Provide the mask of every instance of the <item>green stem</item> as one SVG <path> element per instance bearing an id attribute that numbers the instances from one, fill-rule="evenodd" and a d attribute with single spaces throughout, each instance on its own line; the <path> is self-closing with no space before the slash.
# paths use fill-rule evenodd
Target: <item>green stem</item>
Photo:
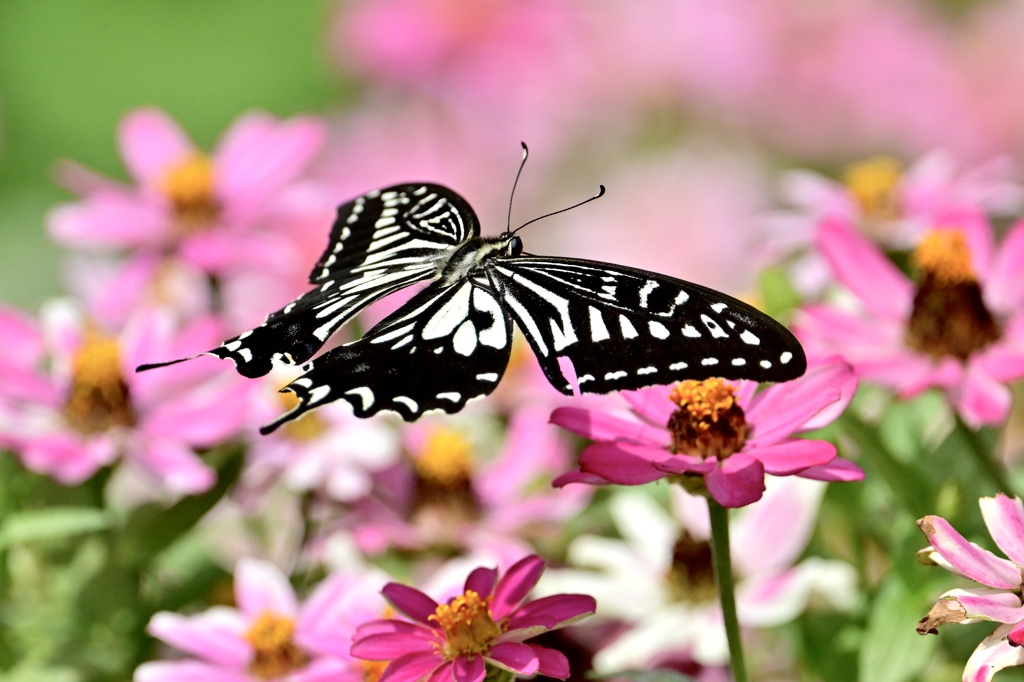
<path id="1" fill-rule="evenodd" d="M 716 582 L 718 588 L 729 649 L 734 682 L 748 682 L 748 678 L 742 645 L 736 607 L 729 537 L 729 510 L 709 497 L 708 502 L 711 528 L 713 559 Z"/>
<path id="2" fill-rule="evenodd" d="M 981 440 L 980 435 L 957 416 L 957 426 L 967 440 L 970 450 L 979 466 L 988 476 L 999 492 L 1003 492 L 1008 495 L 1016 494 L 1005 469 L 996 459 L 993 453 Z"/>

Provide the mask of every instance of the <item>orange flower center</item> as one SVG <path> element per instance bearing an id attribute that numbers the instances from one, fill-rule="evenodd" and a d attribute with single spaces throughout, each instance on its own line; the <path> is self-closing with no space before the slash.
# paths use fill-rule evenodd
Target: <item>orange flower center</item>
<path id="1" fill-rule="evenodd" d="M 955 229 L 934 230 L 926 235 L 913 254 L 911 259 L 918 272 L 918 285 L 907 327 L 905 340 L 907 345 L 937 358 L 952 357 L 965 360 L 972 354 L 1000 338 L 1001 332 L 998 322 L 985 305 L 981 289 L 971 262 L 971 255 L 964 233 Z"/>
<path id="2" fill-rule="evenodd" d="M 281 429 L 282 433 L 292 440 L 300 442 L 311 442 L 322 436 L 328 429 L 326 422 L 315 410 L 304 414 L 298 418 L 287 422 Z M 298 396 L 291 391 L 276 393 L 285 411 L 289 411 L 299 404 Z"/>
<path id="3" fill-rule="evenodd" d="M 70 389 L 64 408 L 64 415 L 70 425 L 81 433 L 88 434 L 100 433 L 116 426 L 131 426 L 135 419 L 126 384 L 120 369 L 120 351 L 116 340 L 89 326 L 85 332 L 83 341 L 72 360 L 72 372 Z"/>
<path id="4" fill-rule="evenodd" d="M 668 428 L 672 436 L 672 452 L 699 456 L 704 458 L 713 457 L 724 459 L 741 450 L 746 440 L 749 430 L 743 411 L 735 399 L 735 385 L 718 378 L 702 381 L 688 380 L 680 383 L 670 391 L 669 399 L 679 407 L 669 419 Z"/>
<path id="5" fill-rule="evenodd" d="M 471 446 L 467 439 L 459 432 L 450 428 L 441 427 L 431 431 L 426 440 L 426 444 L 422 453 L 415 463 L 416 471 L 420 478 L 431 481 L 435 485 L 447 488 L 458 488 L 471 479 L 472 471 Z"/>
<path id="6" fill-rule="evenodd" d="M 494 621 L 489 610 L 490 598 L 482 599 L 476 591 L 468 590 L 463 594 L 446 604 L 439 605 L 434 614 L 428 618 L 434 621 L 444 630 L 446 642 L 438 651 L 451 661 L 461 655 L 473 655 L 486 653 L 490 648 L 492 641 L 502 633 L 502 629 Z"/>
<path id="7" fill-rule="evenodd" d="M 378 682 L 383 672 L 391 661 L 376 661 L 358 660 L 354 663 L 363 670 L 363 682 Z"/>
<path id="8" fill-rule="evenodd" d="M 292 619 L 265 610 L 255 621 L 245 634 L 245 639 L 253 647 L 253 657 L 248 667 L 248 672 L 261 679 L 270 680 L 279 678 L 303 666 L 308 660 L 306 653 L 294 643 L 295 624 Z"/>
<path id="9" fill-rule="evenodd" d="M 902 178 L 903 168 L 899 161 L 890 157 L 880 156 L 849 166 L 844 173 L 843 182 L 859 208 L 862 217 L 870 221 L 881 221 L 897 219 L 900 215 L 898 188 Z"/>
<path id="10" fill-rule="evenodd" d="M 161 189 L 172 204 L 178 224 L 187 232 L 195 232 L 208 226 L 216 220 L 220 213 L 220 204 L 214 193 L 214 165 L 211 159 L 205 155 L 197 152 L 188 156 L 170 168 L 162 179 Z"/>
<path id="11" fill-rule="evenodd" d="M 459 537 L 464 523 L 479 517 L 479 505 L 472 487 L 472 446 L 462 434 L 448 427 L 437 427 L 428 434 L 422 453 L 415 460 L 415 487 L 411 521 L 438 546 L 459 546 L 464 538 Z"/>

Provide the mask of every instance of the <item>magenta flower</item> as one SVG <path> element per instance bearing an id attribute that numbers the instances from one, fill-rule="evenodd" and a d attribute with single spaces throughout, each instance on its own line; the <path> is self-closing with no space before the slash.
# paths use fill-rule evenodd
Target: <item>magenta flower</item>
<path id="1" fill-rule="evenodd" d="M 923 563 L 935 564 L 978 583 L 983 587 L 950 590 L 944 594 L 917 627 L 920 634 L 934 634 L 940 626 L 950 623 L 971 623 L 983 620 L 1001 623 L 993 633 L 983 640 L 967 662 L 963 679 L 981 682 L 991 680 L 996 672 L 1006 667 L 1024 664 L 1024 608 L 1021 601 L 1024 570 L 1024 505 L 1019 498 L 1011 498 L 1001 493 L 993 497 L 983 497 L 979 501 L 985 525 L 996 544 L 1010 559 L 1003 559 L 965 539 L 946 520 L 936 516 L 927 516 L 917 522 L 931 544 L 917 555 Z"/>
<path id="2" fill-rule="evenodd" d="M 541 675 L 565 680 L 570 673 L 568 660 L 561 652 L 534 644 L 526 644 L 524 640 L 571 624 L 595 612 L 596 604 L 593 598 L 585 595 L 561 594 L 523 603 L 529 591 L 537 584 L 545 565 L 539 557 L 530 555 L 517 562 L 498 580 L 498 569 L 476 568 L 467 578 L 463 594 L 441 605 L 417 589 L 395 583 L 385 586 L 383 593 L 393 607 L 407 618 L 370 621 L 357 630 L 351 652 L 355 657 L 376 661 L 391 661 L 380 676 L 380 682 L 429 680 L 438 682 L 453 679 L 457 682 L 483 682 L 489 665 L 524 676 Z"/>
<path id="3" fill-rule="evenodd" d="M 946 229 L 933 230 L 922 240 L 911 258 L 919 274 L 915 282 L 898 269 L 882 252 L 842 224 L 825 224 L 819 232 L 819 245 L 840 282 L 857 298 L 854 311 L 824 305 L 807 308 L 797 323 L 797 333 L 810 356 L 840 353 L 862 378 L 893 388 L 902 398 L 911 397 L 931 387 L 944 390 L 951 405 L 969 425 L 996 424 L 1006 419 L 1012 397 L 1006 384 L 1024 375 L 1024 278 L 1018 276 L 1024 266 L 1024 221 L 1014 226 L 996 253 L 990 225 L 978 219 Z"/>
<path id="4" fill-rule="evenodd" d="M 153 616 L 148 627 L 149 633 L 187 654 L 189 658 L 144 663 L 135 671 L 134 682 L 179 682 L 184 679 L 211 682 L 364 682 L 367 666 L 348 654 L 351 638 L 357 626 L 381 612 L 385 606 L 376 591 L 382 581 L 374 575 L 358 578 L 344 574 L 331 575 L 300 605 L 289 582 L 275 565 L 252 559 L 242 559 L 235 570 L 235 608 L 217 606 L 190 617 L 163 611 Z"/>
<path id="5" fill-rule="evenodd" d="M 762 498 L 765 473 L 778 476 L 795 475 L 827 481 L 861 480 L 863 472 L 850 462 L 837 459 L 835 447 L 829 442 L 794 438 L 794 434 L 819 428 L 833 421 L 847 406 L 856 388 L 856 377 L 846 363 L 831 361 L 814 366 L 801 378 L 756 392 L 757 383 L 746 381 L 734 383 L 718 379 L 683 382 L 674 387 L 653 387 L 623 394 L 633 411 L 629 414 L 569 407 L 554 410 L 551 422 L 594 441 L 579 456 L 579 469 L 560 476 L 554 483 L 557 487 L 572 483 L 639 485 L 667 477 L 678 477 L 684 485 L 702 484 L 716 501 L 727 507 L 741 507 Z"/>
<path id="6" fill-rule="evenodd" d="M 172 376 L 137 374 L 133 369 L 147 358 L 185 352 L 223 337 L 220 328 L 211 318 L 203 318 L 177 333 L 167 317 L 150 311 L 136 316 L 120 333 L 112 333 L 87 320 L 71 303 L 57 300 L 44 307 L 40 325 L 10 311 L 0 314 L 0 336 L 5 337 L 5 352 L 0 360 L 0 427 L 3 441 L 9 442 L 28 469 L 47 474 L 64 484 L 77 484 L 120 457 L 175 494 L 189 494 L 208 489 L 214 480 L 214 474 L 196 454 L 195 449 L 211 447 L 241 433 L 248 410 L 249 383 L 232 375 L 215 372 L 205 363 Z"/>

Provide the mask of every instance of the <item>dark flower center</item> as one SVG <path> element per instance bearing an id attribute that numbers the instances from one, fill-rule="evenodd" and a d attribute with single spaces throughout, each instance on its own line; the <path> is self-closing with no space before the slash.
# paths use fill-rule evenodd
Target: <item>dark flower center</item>
<path id="1" fill-rule="evenodd" d="M 669 399 L 679 406 L 669 419 L 668 428 L 672 437 L 672 453 L 698 456 L 703 458 L 714 457 L 722 460 L 741 450 L 749 433 L 749 428 L 742 409 L 735 400 L 733 385 L 719 378 L 713 378 L 702 381 L 688 380 L 682 382 L 672 389 Z"/>
<path id="2" fill-rule="evenodd" d="M 907 326 L 905 341 L 908 346 L 938 359 L 952 357 L 963 360 L 1000 338 L 1001 330 L 997 321 L 984 303 L 981 289 L 971 263 L 969 250 L 963 233 L 958 230 L 936 230 L 927 235 L 915 251 L 912 260 L 919 273 L 918 287 L 914 297 L 912 310 Z"/>
<path id="3" fill-rule="evenodd" d="M 120 351 L 116 340 L 90 328 L 85 333 L 83 341 L 72 360 L 70 389 L 64 408 L 64 415 L 70 425 L 79 432 L 85 434 L 96 434 L 118 426 L 131 427 L 136 421 L 129 395 L 128 387 L 123 377 L 120 366 Z"/>
<path id="4" fill-rule="evenodd" d="M 442 542 L 449 541 L 460 544 L 457 534 L 465 522 L 474 520 L 479 517 L 480 507 L 472 486 L 472 446 L 462 434 L 452 428 L 440 427 L 430 432 L 420 455 L 415 461 L 415 486 L 412 509 L 412 521 Z"/>
<path id="5" fill-rule="evenodd" d="M 718 596 L 715 582 L 711 547 L 709 542 L 697 540 L 683 530 L 674 545 L 672 563 L 669 572 L 668 579 L 670 590 L 677 601 L 689 603 L 702 603 L 712 601 Z"/>

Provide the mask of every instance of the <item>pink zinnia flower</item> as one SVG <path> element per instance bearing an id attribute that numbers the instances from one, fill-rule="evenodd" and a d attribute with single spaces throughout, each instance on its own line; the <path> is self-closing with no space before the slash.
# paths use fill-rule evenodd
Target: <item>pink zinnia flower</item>
<path id="1" fill-rule="evenodd" d="M 911 259 L 919 275 L 914 281 L 897 268 L 880 250 L 841 224 L 828 223 L 819 230 L 818 243 L 840 282 L 857 298 L 853 311 L 825 305 L 808 308 L 797 321 L 796 330 L 810 356 L 841 354 L 862 378 L 894 388 L 902 398 L 911 397 L 933 386 L 945 391 L 951 405 L 969 425 L 998 424 L 1006 418 L 1012 397 L 1006 384 L 1024 375 L 1024 276 L 1024 221 L 1014 225 L 996 254 L 990 225 L 976 220 L 929 232 L 920 242 Z"/>
<path id="2" fill-rule="evenodd" d="M 429 680 L 438 682 L 453 679 L 457 682 L 483 682 L 489 665 L 527 677 L 537 674 L 565 680 L 570 673 L 568 660 L 561 652 L 523 641 L 545 632 L 564 627 L 594 613 L 597 604 L 592 597 L 574 594 L 559 594 L 524 603 L 525 598 L 540 578 L 545 564 L 538 556 L 527 556 L 511 567 L 499 581 L 498 570 L 481 567 L 472 571 L 465 582 L 464 593 L 441 605 L 417 589 L 395 583 L 386 585 L 382 592 L 395 609 L 408 619 L 389 619 L 367 623 L 356 631 L 351 652 L 353 656 L 369 660 L 390 661 L 379 682 Z"/>
<path id="3" fill-rule="evenodd" d="M 683 382 L 674 387 L 658 386 L 622 394 L 632 409 L 631 414 L 567 407 L 552 412 L 551 422 L 594 441 L 579 456 L 579 469 L 555 479 L 556 487 L 572 483 L 639 485 L 667 477 L 681 477 L 682 483 L 702 483 L 714 499 L 725 507 L 740 507 L 756 501 L 763 495 L 765 474 L 795 475 L 829 481 L 860 480 L 864 473 L 852 463 L 836 459 L 836 448 L 829 442 L 794 438 L 794 434 L 819 428 L 831 422 L 846 408 L 856 388 L 856 377 L 846 363 L 831 361 L 811 368 L 803 377 L 756 392 L 757 382 L 729 382 L 719 379 Z"/>
<path id="4" fill-rule="evenodd" d="M 922 562 L 939 565 L 950 571 L 979 583 L 982 587 L 952 590 L 943 594 L 929 613 L 917 626 L 920 634 L 936 633 L 938 627 L 948 623 L 971 623 L 983 620 L 1001 623 L 978 647 L 967 662 L 963 679 L 978 682 L 990 681 L 996 672 L 1006 667 L 1024 664 L 1024 608 L 1021 601 L 1022 577 L 1024 573 L 1024 505 L 1019 498 L 1011 498 L 1001 493 L 993 497 L 983 497 L 979 501 L 985 524 L 995 543 L 1010 559 L 1004 559 L 966 540 L 944 518 L 929 515 L 917 522 L 931 544 L 917 555 Z"/>
<path id="5" fill-rule="evenodd" d="M 212 486 L 214 474 L 197 455 L 195 449 L 212 447 L 240 433 L 249 409 L 247 381 L 215 372 L 204 362 L 175 375 L 137 374 L 133 369 L 146 358 L 170 356 L 223 338 L 219 325 L 210 318 L 203 318 L 177 333 L 167 317 L 150 311 L 136 316 L 120 333 L 110 332 L 86 319 L 69 301 L 54 301 L 43 308 L 40 325 L 8 310 L 0 315 L 0 337 L 5 338 L 5 352 L 0 360 L 0 407 L 7 417 L 0 422 L 4 435 L 29 469 L 49 475 L 64 484 L 77 484 L 120 457 L 162 483 L 167 490 L 180 494 L 196 493 Z"/>
<path id="6" fill-rule="evenodd" d="M 144 663 L 135 671 L 134 682 L 179 682 L 186 679 L 209 682 L 361 682 L 365 679 L 366 665 L 348 654 L 352 635 L 357 627 L 382 611 L 385 605 L 376 592 L 382 581 L 375 574 L 363 579 L 338 573 L 329 577 L 300 605 L 288 580 L 274 564 L 252 559 L 242 559 L 235 570 L 235 608 L 216 606 L 190 617 L 164 611 L 154 615 L 148 626 L 149 633 L 191 656 L 185 659 Z"/>

